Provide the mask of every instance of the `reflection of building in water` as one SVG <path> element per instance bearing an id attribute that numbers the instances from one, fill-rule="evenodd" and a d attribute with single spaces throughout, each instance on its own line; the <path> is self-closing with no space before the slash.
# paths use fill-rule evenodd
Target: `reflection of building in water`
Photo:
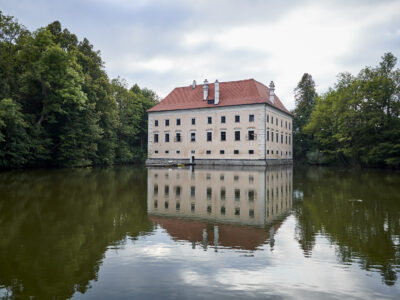
<path id="1" fill-rule="evenodd" d="M 154 221 L 158 223 L 168 231 L 174 238 L 189 240 L 193 242 L 207 241 L 207 244 L 253 249 L 270 237 L 270 232 L 274 233 L 279 226 L 272 224 L 275 219 L 279 219 L 292 207 L 292 166 L 281 166 L 268 169 L 230 170 L 204 169 L 197 169 L 193 171 L 186 169 L 148 168 L 148 211 Z M 245 225 L 248 227 L 229 226 L 233 225 Z M 210 223 L 222 223 L 214 226 Z M 268 230 L 263 229 L 271 224 Z"/>

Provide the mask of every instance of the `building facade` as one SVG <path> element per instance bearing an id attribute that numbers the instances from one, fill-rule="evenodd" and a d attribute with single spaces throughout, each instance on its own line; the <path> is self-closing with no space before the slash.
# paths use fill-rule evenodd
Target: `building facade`
<path id="1" fill-rule="evenodd" d="M 216 248 L 220 246 L 254 250 L 267 241 L 273 242 L 273 236 L 290 211 L 293 203 L 292 168 L 291 164 L 271 167 L 221 167 L 216 166 L 211 169 L 207 167 L 198 167 L 193 170 L 186 168 L 149 168 L 147 183 L 147 208 L 150 219 L 165 229 L 174 239 L 187 240 L 197 245 L 201 244 L 205 248 L 212 246 Z"/>
<path id="2" fill-rule="evenodd" d="M 264 227 L 285 215 L 292 208 L 292 166 L 284 165 L 265 168 L 264 169 L 242 168 L 233 169 L 229 167 L 218 169 L 197 169 L 193 171 L 181 168 L 149 168 L 147 184 L 148 189 L 147 198 L 148 215 L 184 218 L 250 226 Z"/>
<path id="3" fill-rule="evenodd" d="M 272 81 L 269 88 L 254 79 L 239 81 L 208 84 L 206 80 L 202 85 L 197 86 L 194 81 L 192 86 L 176 88 L 163 100 L 148 111 L 148 157 L 147 164 L 162 164 L 166 162 L 186 163 L 193 160 L 197 164 L 241 164 L 262 165 L 288 163 L 292 162 L 292 115 L 288 112 L 274 92 L 274 87 Z"/>

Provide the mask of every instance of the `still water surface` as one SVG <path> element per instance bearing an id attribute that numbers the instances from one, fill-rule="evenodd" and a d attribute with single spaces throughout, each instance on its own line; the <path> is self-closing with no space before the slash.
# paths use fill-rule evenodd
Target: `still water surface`
<path id="1" fill-rule="evenodd" d="M 280 167 L 269 169 L 160 169 L 129 166 L 125 167 L 49 170 L 9 171 L 0 173 L 0 299 L 26 298 L 41 299 L 116 299 L 229 298 L 400 299 L 400 174 L 381 170 L 353 171 L 325 168 Z"/>

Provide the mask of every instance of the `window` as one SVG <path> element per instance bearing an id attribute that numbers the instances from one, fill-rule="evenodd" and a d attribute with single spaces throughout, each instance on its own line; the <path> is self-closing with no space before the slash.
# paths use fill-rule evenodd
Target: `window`
<path id="1" fill-rule="evenodd" d="M 225 131 L 221 131 L 220 136 L 221 134 L 221 141 L 226 141 L 226 132 Z"/>
<path id="2" fill-rule="evenodd" d="M 236 207 L 238 208 L 235 208 L 235 216 L 240 216 L 240 208 Z"/>
<path id="3" fill-rule="evenodd" d="M 225 116 L 221 116 L 221 123 L 226 123 L 226 117 Z"/>
<path id="4" fill-rule="evenodd" d="M 240 115 L 235 115 L 235 122 L 238 123 L 240 122 Z"/>
<path id="5" fill-rule="evenodd" d="M 165 133 L 165 142 L 169 142 L 170 141 L 170 137 L 169 133 Z"/>
<path id="6" fill-rule="evenodd" d="M 169 187 L 170 186 L 166 185 L 164 187 L 164 194 L 167 198 L 169 195 Z"/>
<path id="7" fill-rule="evenodd" d="M 169 207 L 169 202 L 167 201 L 164 203 L 165 209 L 168 209 Z"/>
<path id="8" fill-rule="evenodd" d="M 226 192 L 225 188 L 221 188 L 221 190 L 220 194 L 221 200 L 225 200 L 226 198 Z"/>
<path id="9" fill-rule="evenodd" d="M 281 144 L 283 144 L 283 134 L 281 134 Z"/>
<path id="10" fill-rule="evenodd" d="M 235 141 L 240 141 L 240 131 L 235 131 Z"/>
<path id="11" fill-rule="evenodd" d="M 271 141 L 274 142 L 274 132 L 271 132 Z"/>
<path id="12" fill-rule="evenodd" d="M 175 189 L 175 195 L 176 197 L 180 197 L 181 193 L 181 187 L 180 186 L 176 186 Z"/>
<path id="13" fill-rule="evenodd" d="M 169 152 L 169 150 L 165 150 L 165 154 L 168 154 Z"/>
<path id="14" fill-rule="evenodd" d="M 194 212 L 195 210 L 195 203 L 191 203 L 191 212 Z"/>
<path id="15" fill-rule="evenodd" d="M 179 154 L 180 154 L 180 150 L 176 150 L 176 153 Z"/>
<path id="16" fill-rule="evenodd" d="M 212 124 L 212 117 L 208 117 L 208 124 Z"/>
<path id="17" fill-rule="evenodd" d="M 281 127 L 283 127 L 283 120 L 281 118 Z"/>
<path id="18" fill-rule="evenodd" d="M 211 180 L 211 175 L 212 174 L 208 173 L 206 175 L 206 180 Z"/>
<path id="19" fill-rule="evenodd" d="M 254 122 L 254 114 L 250 114 L 249 117 L 249 122 Z"/>
<path id="20" fill-rule="evenodd" d="M 267 113 L 266 119 L 267 117 L 266 121 L 268 124 L 269 120 L 269 115 Z"/>
<path id="21" fill-rule="evenodd" d="M 181 125 L 181 119 L 179 118 L 177 119 L 176 120 L 176 125 L 179 126 Z"/>
<path id="22" fill-rule="evenodd" d="M 158 127 L 158 120 L 155 120 L 155 126 Z"/>
<path id="23" fill-rule="evenodd" d="M 181 142 L 181 133 L 179 132 L 176 133 L 175 141 L 177 142 Z"/>
<path id="24" fill-rule="evenodd" d="M 255 140 L 255 137 L 254 130 L 248 130 L 248 140 Z"/>
<path id="25" fill-rule="evenodd" d="M 224 150 L 220 150 L 220 154 L 223 154 L 221 155 L 225 154 L 225 151 Z"/>
<path id="26" fill-rule="evenodd" d="M 250 218 L 254 218 L 254 209 L 249 209 L 249 216 Z"/>
<path id="27" fill-rule="evenodd" d="M 156 196 L 158 195 L 158 186 L 156 183 L 154 186 L 154 190 L 153 195 Z"/>
<path id="28" fill-rule="evenodd" d="M 191 150 L 191 154 L 195 154 L 195 150 Z"/>
<path id="29" fill-rule="evenodd" d="M 266 136 L 268 142 L 269 140 L 269 130 L 267 130 L 267 138 Z"/>
<path id="30" fill-rule="evenodd" d="M 191 119 L 191 124 L 194 125 L 197 123 L 195 121 L 197 120 L 194 118 Z"/>
<path id="31" fill-rule="evenodd" d="M 288 137 L 286 135 L 285 138 L 285 144 L 287 144 Z"/>
<path id="32" fill-rule="evenodd" d="M 239 154 L 239 150 L 234 150 L 234 154 Z"/>
<path id="33" fill-rule="evenodd" d="M 211 150 L 206 150 L 206 154 L 209 155 L 211 154 Z"/>
<path id="34" fill-rule="evenodd" d="M 271 116 L 271 122 L 273 125 L 273 116 Z"/>
<path id="35" fill-rule="evenodd" d="M 291 144 L 291 136 L 289 136 L 289 144 Z"/>
<path id="36" fill-rule="evenodd" d="M 249 175 L 249 183 L 253 183 L 254 181 L 254 176 L 253 175 Z"/>
<path id="37" fill-rule="evenodd" d="M 220 211 L 221 213 L 221 215 L 225 215 L 226 211 L 225 207 L 223 206 L 222 206 Z"/>
<path id="38" fill-rule="evenodd" d="M 158 154 L 158 150 L 153 151 L 156 153 L 154 154 Z"/>
<path id="39" fill-rule="evenodd" d="M 285 127 L 287 130 L 287 121 L 285 121 Z"/>
<path id="40" fill-rule="evenodd" d="M 220 176 L 220 180 L 223 181 L 224 181 L 224 174 L 221 174 Z"/>
<path id="41" fill-rule="evenodd" d="M 155 133 L 154 136 L 154 143 L 158 143 L 159 141 L 158 136 L 159 138 L 158 133 Z"/>
<path id="42" fill-rule="evenodd" d="M 207 132 L 207 141 L 212 141 L 212 132 Z"/>
<path id="43" fill-rule="evenodd" d="M 165 122 L 165 126 L 169 126 L 169 119 L 166 119 Z"/>
<path id="44" fill-rule="evenodd" d="M 278 127 L 278 118 L 276 118 L 276 124 Z"/>
<path id="45" fill-rule="evenodd" d="M 234 175 L 234 181 L 239 181 L 239 175 Z"/>
<path id="46" fill-rule="evenodd" d="M 275 151 L 271 150 L 271 154 L 274 154 L 274 152 Z"/>
<path id="47" fill-rule="evenodd" d="M 249 190 L 248 193 L 248 198 L 249 202 L 253 202 L 255 198 L 255 191 L 253 190 Z"/>
<path id="48" fill-rule="evenodd" d="M 212 208 L 209 204 L 209 206 L 207 206 L 207 212 L 209 215 L 212 211 Z"/>
<path id="49" fill-rule="evenodd" d="M 249 154 L 251 155 L 254 154 L 254 150 L 249 150 Z"/>
<path id="50" fill-rule="evenodd" d="M 180 209 L 180 202 L 176 202 L 176 210 L 179 211 Z"/>
<path id="51" fill-rule="evenodd" d="M 158 206 L 158 202 L 156 199 L 154 202 L 154 208 L 156 209 Z"/>
<path id="52" fill-rule="evenodd" d="M 276 134 L 276 142 L 279 143 L 279 135 L 277 131 Z"/>
<path id="53" fill-rule="evenodd" d="M 269 150 L 267 150 L 267 154 L 269 154 Z"/>
<path id="54" fill-rule="evenodd" d="M 289 129 L 291 129 L 291 123 L 289 121 Z"/>
<path id="55" fill-rule="evenodd" d="M 212 196 L 212 189 L 213 188 L 209 187 L 207 189 L 207 200 L 210 200 Z"/>
<path id="56" fill-rule="evenodd" d="M 194 198 L 195 196 L 195 186 L 191 186 L 191 197 Z"/>
<path id="57" fill-rule="evenodd" d="M 240 189 L 235 189 L 234 196 L 235 194 L 235 201 L 240 201 Z"/>
<path id="58" fill-rule="evenodd" d="M 195 142 L 196 140 L 196 133 L 195 132 L 191 132 L 191 142 Z"/>

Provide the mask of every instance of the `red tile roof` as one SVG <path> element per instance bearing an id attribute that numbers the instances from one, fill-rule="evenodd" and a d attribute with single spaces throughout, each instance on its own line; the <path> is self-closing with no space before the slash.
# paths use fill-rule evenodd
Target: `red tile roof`
<path id="1" fill-rule="evenodd" d="M 160 102 L 148 110 L 148 112 L 165 111 L 191 109 L 211 107 L 231 106 L 238 105 L 251 104 L 266 103 L 286 113 L 291 114 L 284 106 L 278 97 L 275 94 L 274 104 L 269 101 L 269 88 L 263 84 L 253 79 L 247 79 L 247 80 L 224 82 L 220 82 L 219 86 L 220 92 L 220 100 L 218 105 L 212 104 L 208 104 L 208 101 L 203 101 L 203 84 L 198 84 L 194 90 L 192 86 L 180 87 L 176 88 Z M 214 100 L 214 83 L 209 83 L 208 100 Z"/>
<path id="2" fill-rule="evenodd" d="M 270 237 L 269 230 L 265 230 L 265 228 L 251 227 L 247 227 L 235 225 L 227 225 L 218 223 L 219 231 L 219 246 L 233 248 L 239 248 L 253 251 L 266 242 Z M 171 218 L 167 217 L 151 216 L 148 218 L 153 222 L 162 226 L 174 240 L 185 240 L 199 243 L 203 242 L 203 229 L 207 230 L 207 245 L 214 245 L 214 230 L 210 228 L 209 223 L 201 221 Z M 280 221 L 273 225 L 275 233 L 280 227 L 282 222 Z"/>

